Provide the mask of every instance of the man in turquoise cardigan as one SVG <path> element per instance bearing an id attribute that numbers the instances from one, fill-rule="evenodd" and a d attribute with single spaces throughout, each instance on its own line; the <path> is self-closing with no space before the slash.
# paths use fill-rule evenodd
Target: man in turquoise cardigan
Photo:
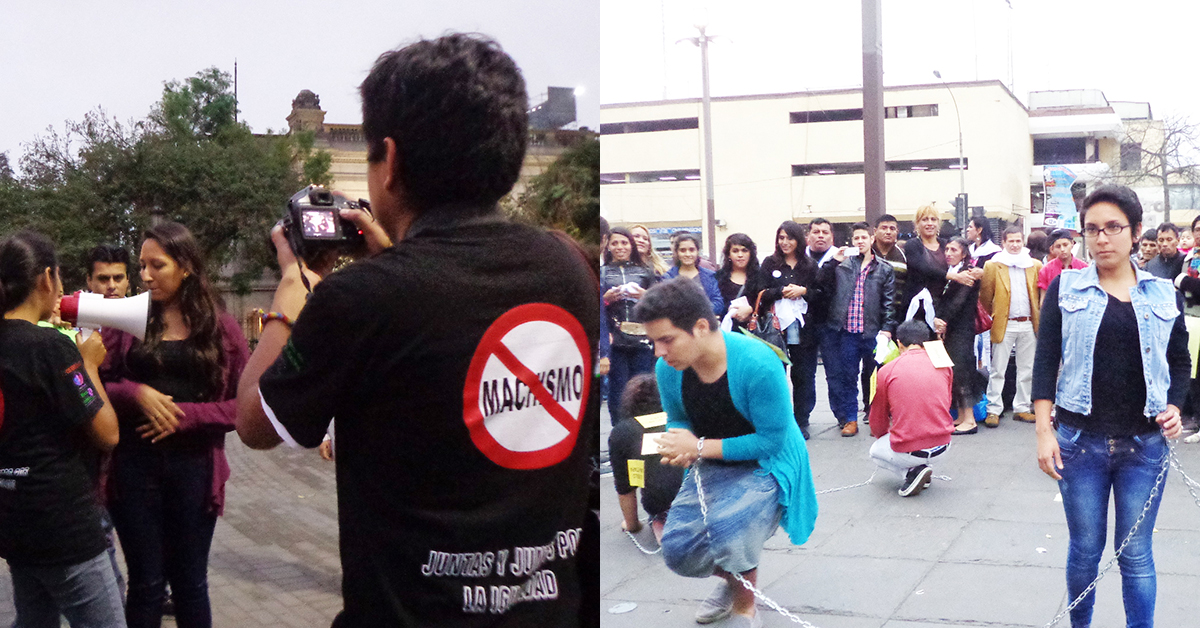
<path id="1" fill-rule="evenodd" d="M 805 443 L 794 420 L 786 377 L 776 356 L 762 341 L 741 335 L 721 332 L 705 295 L 693 281 L 677 279 L 658 284 L 645 293 L 634 311 L 634 317 L 644 323 L 655 348 L 660 395 L 668 417 L 667 432 L 658 438 L 658 450 L 664 464 L 691 467 L 671 507 L 662 541 L 664 561 L 675 572 L 688 577 L 721 577 L 716 590 L 702 604 L 696 618 L 699 623 L 709 623 L 733 614 L 731 626 L 760 626 L 752 592 L 738 583 L 736 573 L 753 585 L 762 545 L 781 525 L 795 545 L 803 544 L 812 532 L 817 514 L 816 496 Z M 707 515 L 701 514 L 700 499 L 707 506 Z"/>

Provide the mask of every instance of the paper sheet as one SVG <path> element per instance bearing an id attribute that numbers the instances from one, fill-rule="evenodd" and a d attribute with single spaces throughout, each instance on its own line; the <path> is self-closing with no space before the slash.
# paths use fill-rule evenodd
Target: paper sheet
<path id="1" fill-rule="evenodd" d="M 635 418 L 644 428 L 649 429 L 666 425 L 667 421 L 667 414 L 664 412 L 661 412 L 652 414 L 635 417 Z"/>
<path id="2" fill-rule="evenodd" d="M 947 352 L 942 341 L 938 340 L 923 342 L 924 348 L 932 363 L 937 368 L 951 368 L 955 365 Z"/>

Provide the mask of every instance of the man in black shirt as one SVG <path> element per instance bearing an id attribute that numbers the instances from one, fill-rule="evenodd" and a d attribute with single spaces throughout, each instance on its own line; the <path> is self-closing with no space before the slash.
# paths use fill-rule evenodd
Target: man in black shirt
<path id="1" fill-rule="evenodd" d="M 278 228 L 273 232 L 283 276 L 259 344 L 243 374 L 238 397 L 238 433 L 251 448 L 270 448 L 282 441 L 316 448 L 333 416 L 337 417 L 336 454 L 344 608 L 335 627 L 432 626 L 574 626 L 598 609 L 581 609 L 577 556 L 588 503 L 589 453 L 597 432 L 598 398 L 590 388 L 594 347 L 598 340 L 599 291 L 584 255 L 546 232 L 505 221 L 496 204 L 518 178 L 527 138 L 527 97 L 519 69 L 495 42 L 458 33 L 383 54 L 361 86 L 373 220 L 360 210 L 342 210 L 363 230 L 374 256 L 332 274 L 299 268 Z M 301 272 L 315 287 L 310 298 L 302 284 Z"/>

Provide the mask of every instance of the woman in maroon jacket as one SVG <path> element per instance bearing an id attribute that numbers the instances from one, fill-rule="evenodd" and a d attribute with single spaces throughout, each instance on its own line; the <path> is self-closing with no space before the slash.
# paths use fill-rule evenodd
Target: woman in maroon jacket
<path id="1" fill-rule="evenodd" d="M 166 583 L 170 583 L 177 624 L 182 628 L 212 626 L 207 584 L 207 560 L 217 516 L 222 512 L 229 467 L 224 452 L 225 433 L 234 429 L 236 385 L 248 357 L 248 346 L 235 319 L 219 309 L 215 292 L 205 275 L 202 253 L 191 233 L 179 223 L 163 223 L 146 231 L 140 254 L 141 277 L 152 298 L 145 342 L 117 330 L 105 330 L 104 337 L 108 353 L 101 375 L 118 415 L 122 441 L 114 451 L 108 491 L 111 511 L 126 559 L 129 585 L 126 613 L 129 627 L 160 626 Z"/>

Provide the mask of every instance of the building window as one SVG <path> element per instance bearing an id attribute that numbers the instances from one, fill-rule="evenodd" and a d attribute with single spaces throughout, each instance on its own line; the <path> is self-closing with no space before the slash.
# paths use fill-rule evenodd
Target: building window
<path id="1" fill-rule="evenodd" d="M 1058 138 L 1054 139 L 1034 139 L 1034 165 L 1082 164 L 1087 162 L 1087 138 Z"/>
<path id="2" fill-rule="evenodd" d="M 885 118 L 900 118 L 931 117 L 938 116 L 938 104 L 929 104 L 927 105 L 920 105 L 885 107 Z"/>
<path id="3" fill-rule="evenodd" d="M 789 116 L 791 124 L 795 124 L 825 122 L 848 121 L 863 120 L 863 110 L 859 108 L 857 109 L 843 109 L 790 112 Z"/>
<path id="4" fill-rule="evenodd" d="M 686 181 L 700 181 L 700 169 L 691 169 L 689 170 L 673 170 L 612 173 L 601 174 L 601 185 L 635 183 L 652 183 Z"/>
<path id="5" fill-rule="evenodd" d="M 634 133 L 677 130 L 698 129 L 698 116 L 689 118 L 683 118 L 641 121 L 606 123 L 600 125 L 600 135 L 608 135 Z"/>
<path id="6" fill-rule="evenodd" d="M 792 165 L 792 176 L 818 176 L 860 174 L 864 173 L 864 164 L 860 162 L 846 162 L 844 163 L 804 164 Z M 958 158 L 910 160 L 898 160 L 885 162 L 886 171 L 901 172 L 915 172 L 953 170 L 959 169 Z M 963 159 L 963 169 L 969 169 L 969 160 Z"/>
<path id="7" fill-rule="evenodd" d="M 1142 162 L 1141 147 L 1140 143 L 1122 143 L 1120 153 L 1120 166 L 1121 170 L 1140 170 Z"/>

